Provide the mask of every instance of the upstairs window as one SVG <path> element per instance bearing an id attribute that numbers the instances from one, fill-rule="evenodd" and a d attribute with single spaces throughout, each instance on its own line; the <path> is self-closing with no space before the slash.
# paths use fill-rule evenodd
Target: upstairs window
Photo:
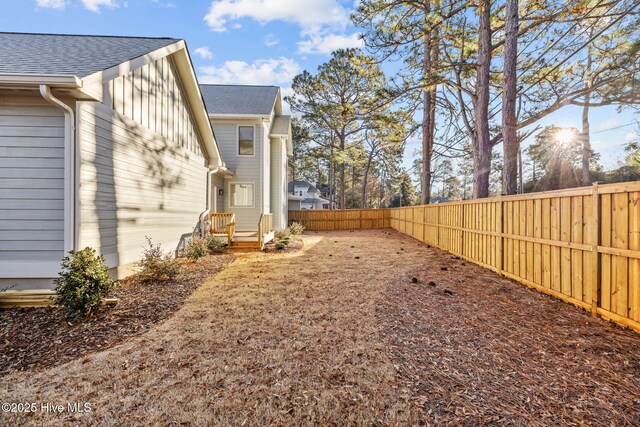
<path id="1" fill-rule="evenodd" d="M 254 126 L 239 126 L 238 134 L 239 138 L 238 149 L 238 155 L 254 155 Z"/>

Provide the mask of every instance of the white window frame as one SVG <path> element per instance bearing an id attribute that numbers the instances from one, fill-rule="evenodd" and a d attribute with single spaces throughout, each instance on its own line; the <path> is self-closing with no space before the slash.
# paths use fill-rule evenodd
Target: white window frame
<path id="1" fill-rule="evenodd" d="M 230 182 L 228 190 L 229 198 L 229 207 L 235 209 L 251 209 L 255 208 L 256 192 L 256 186 L 255 182 Z M 237 206 L 233 204 L 233 195 L 232 186 L 236 185 L 253 185 L 253 194 L 252 203 L 250 206 L 248 205 Z"/>
<path id="2" fill-rule="evenodd" d="M 255 125 L 237 125 L 236 136 L 236 148 L 237 148 L 236 152 L 237 156 L 242 157 L 255 157 L 257 149 L 257 133 Z M 240 154 L 240 127 L 249 127 L 253 128 L 253 154 Z"/>

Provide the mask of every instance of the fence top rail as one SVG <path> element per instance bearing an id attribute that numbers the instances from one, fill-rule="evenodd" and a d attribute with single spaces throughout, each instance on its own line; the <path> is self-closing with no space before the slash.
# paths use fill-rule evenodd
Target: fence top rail
<path id="1" fill-rule="evenodd" d="M 406 206 L 395 208 L 385 208 L 388 209 L 409 209 L 419 207 L 425 207 L 434 208 L 440 206 L 452 206 L 466 204 L 491 203 L 528 200 L 591 195 L 593 192 L 593 185 L 586 187 L 579 187 L 557 190 L 520 194 L 508 196 L 498 196 L 486 198 L 462 200 L 425 205 L 418 205 Z M 598 184 L 598 194 L 606 194 L 628 192 L 640 192 L 640 181 L 608 184 Z"/>
<path id="2" fill-rule="evenodd" d="M 374 211 L 381 212 L 394 209 L 395 208 L 369 208 L 363 209 L 360 208 L 356 209 L 316 209 L 294 210 L 290 210 L 287 212 L 304 213 L 315 213 L 336 212 L 347 212 L 370 211 Z"/>

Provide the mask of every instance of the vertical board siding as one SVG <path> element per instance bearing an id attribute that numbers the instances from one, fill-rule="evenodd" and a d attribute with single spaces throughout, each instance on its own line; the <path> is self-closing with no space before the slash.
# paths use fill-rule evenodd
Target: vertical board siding
<path id="1" fill-rule="evenodd" d="M 106 99 L 109 107 L 125 117 L 131 119 L 148 129 L 161 135 L 182 147 L 198 155 L 203 155 L 204 151 L 201 145 L 196 126 L 184 92 L 178 79 L 170 58 L 165 57 L 112 80 L 106 85 L 109 95 Z"/>
<path id="2" fill-rule="evenodd" d="M 568 302 L 640 331 L 640 182 L 634 182 L 514 196 L 430 205 L 386 209 L 318 211 L 289 211 L 289 221 L 300 221 L 308 230 L 325 230 L 391 227 L 420 241 L 447 251 Z M 374 221 L 364 220 L 373 215 L 377 216 Z"/>
<path id="3" fill-rule="evenodd" d="M 80 186 L 81 219 L 80 246 L 92 246 L 105 256 L 109 267 L 125 265 L 140 259 L 142 249 L 146 244 L 145 237 L 149 236 L 157 243 L 161 243 L 165 251 L 175 251 L 183 237 L 190 234 L 197 224 L 199 216 L 206 208 L 207 167 L 205 157 L 189 151 L 178 143 L 161 136 L 97 103 L 83 102 L 78 104 L 79 126 L 79 141 L 81 153 Z"/>
<path id="4" fill-rule="evenodd" d="M 64 116 L 58 108 L 43 106 L 0 106 L 0 261 L 50 261 L 58 263 L 64 255 Z M 51 278 L 56 276 L 57 271 L 51 271 Z M 25 271 L 25 278 L 29 278 L 29 272 Z"/>

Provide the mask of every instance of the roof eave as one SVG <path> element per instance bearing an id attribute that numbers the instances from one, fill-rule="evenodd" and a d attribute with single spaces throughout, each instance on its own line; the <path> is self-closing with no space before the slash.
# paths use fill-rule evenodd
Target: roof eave
<path id="1" fill-rule="evenodd" d="M 36 74 L 24 74 L 2 73 L 0 76 L 0 84 L 7 85 L 14 85 L 18 86 L 27 85 L 36 85 L 45 84 L 57 87 L 78 88 L 82 87 L 82 83 L 81 79 L 73 75 L 58 75 Z"/>
<path id="2" fill-rule="evenodd" d="M 58 89 L 63 90 L 68 93 L 77 98 L 84 99 L 101 100 L 101 95 L 86 87 L 82 79 L 77 76 L 71 75 L 28 74 L 6 73 L 0 74 L 0 87 L 16 89 L 19 88 L 36 89 L 41 85 L 46 85 L 54 89 Z"/>
<path id="3" fill-rule="evenodd" d="M 254 119 L 268 120 L 271 116 L 268 114 L 215 114 L 209 113 L 208 116 L 209 118 L 214 120 L 223 119 L 245 119 L 256 120 Z"/>

